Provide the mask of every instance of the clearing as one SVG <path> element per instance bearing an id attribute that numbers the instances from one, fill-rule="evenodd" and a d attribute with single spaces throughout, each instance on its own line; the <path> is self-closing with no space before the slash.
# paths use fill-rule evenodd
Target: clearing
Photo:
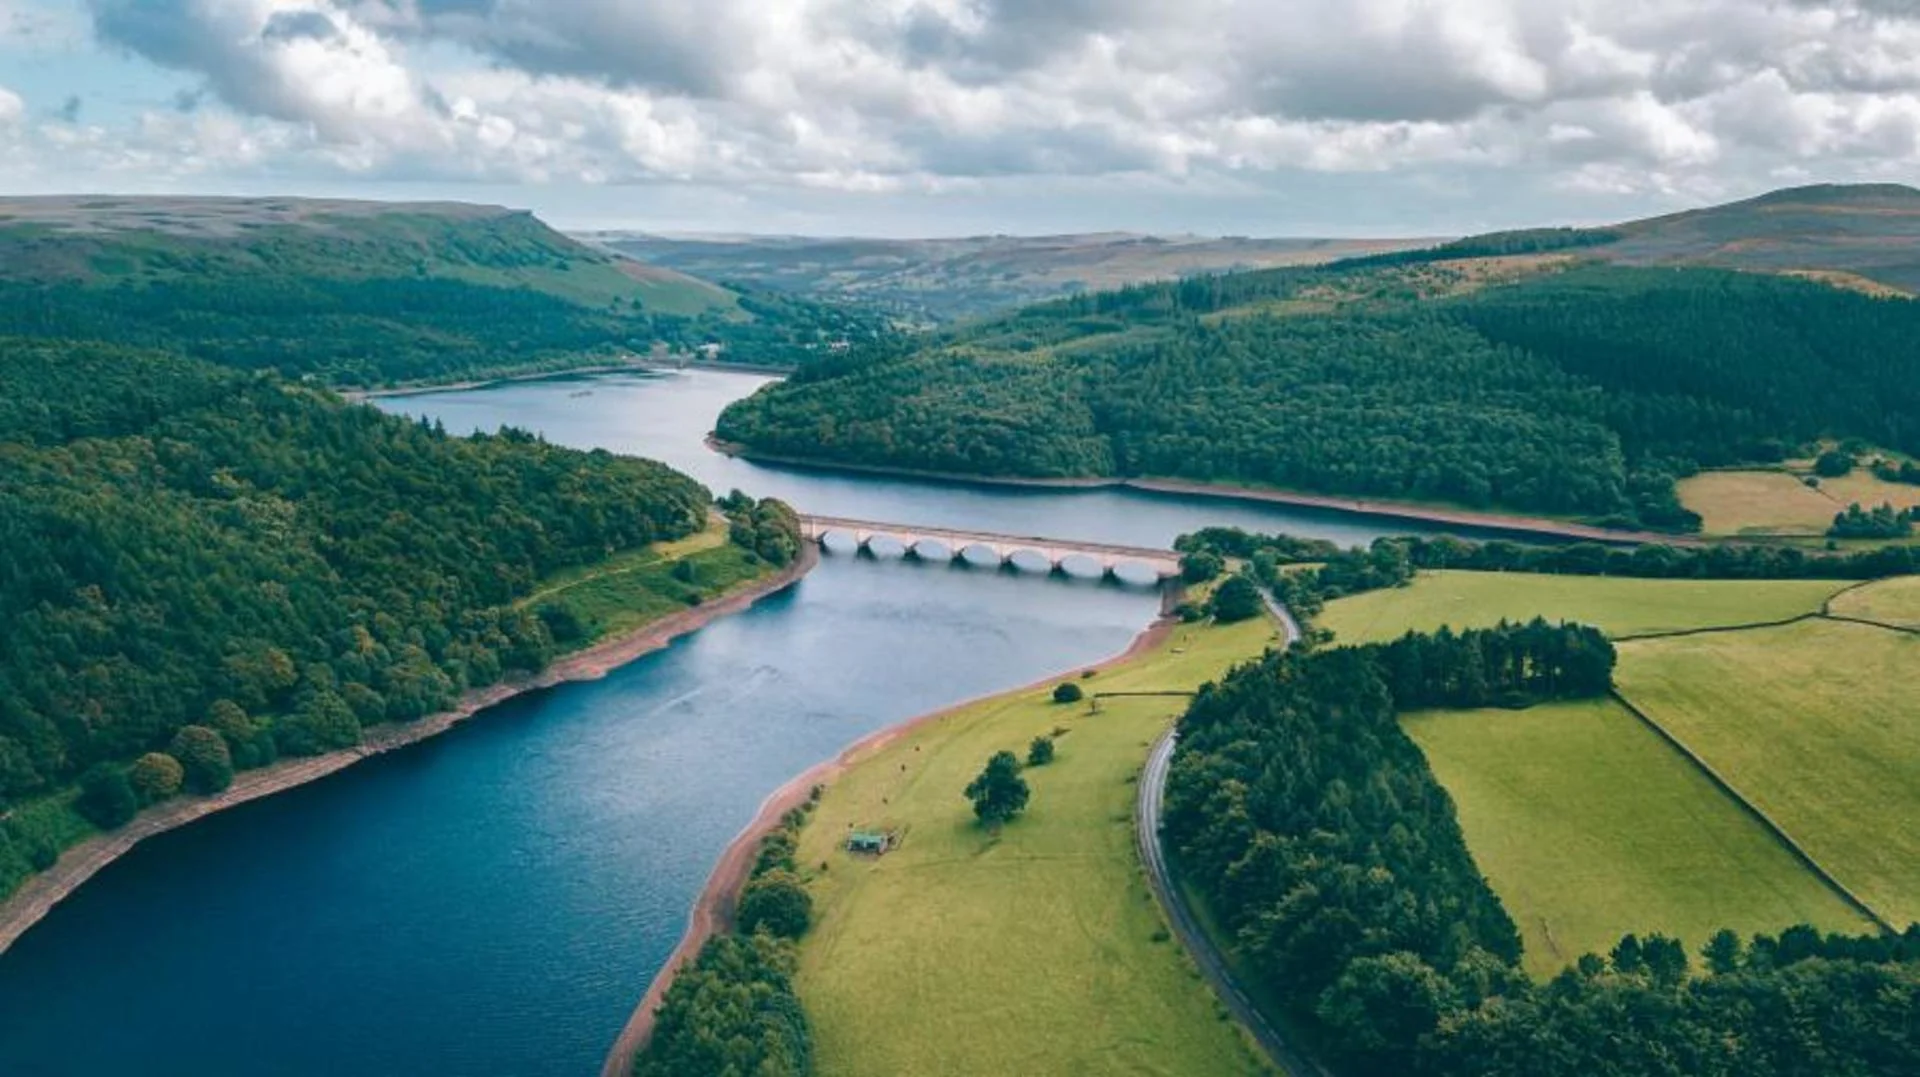
<path id="1" fill-rule="evenodd" d="M 1819 490 L 1806 486 L 1799 477 L 1785 470 L 1707 471 L 1678 482 L 1678 495 L 1683 505 L 1703 517 L 1703 532 L 1710 535 L 1824 536 L 1836 514 L 1846 508 Z"/>
<path id="2" fill-rule="evenodd" d="M 1912 672 L 1920 667 L 1920 637 L 1877 627 L 1818 619 L 1782 627 L 1624 643 L 1618 681 L 1622 693 L 1702 758 L 1848 888 L 1897 926 L 1920 918 L 1920 833 L 1912 824 L 1920 815 L 1920 699 L 1912 691 Z"/>
<path id="3" fill-rule="evenodd" d="M 1406 716 L 1403 723 L 1455 801 L 1472 853 L 1522 932 L 1527 970 L 1538 978 L 1550 978 L 1585 952 L 1607 952 L 1624 934 L 1658 932 L 1678 938 L 1694 953 L 1717 929 L 1773 933 L 1803 921 L 1827 931 L 1862 932 L 1873 928 L 1683 756 L 1611 699 L 1544 705 L 1521 711 L 1428 712 Z"/>
<path id="4" fill-rule="evenodd" d="M 1169 932 L 1145 882 L 1134 844 L 1133 812 L 1137 776 L 1151 743 L 1183 710 L 1187 700 L 1173 696 L 1102 698 L 1095 714 L 1088 703 L 1055 705 L 1045 686 L 974 703 L 905 733 L 857 762 L 832 782 L 803 835 L 799 859 L 811 876 L 817 922 L 801 944 L 797 987 L 814 1029 L 816 1070 L 831 1075 L 1139 1073 L 1246 1074 L 1267 1071 Z M 1181 625 L 1150 653 L 1077 682 L 1089 693 L 1190 690 L 1275 642 L 1274 625 L 1263 619 L 1227 626 Z M 1055 762 L 1025 771 L 1033 792 L 1028 812 L 994 835 L 977 826 L 962 790 L 997 749 L 1024 754 L 1032 738 L 1060 728 Z M 904 837 L 900 847 L 878 859 L 849 855 L 841 843 L 854 830 L 894 830 Z"/>
<path id="5" fill-rule="evenodd" d="M 1615 637 L 1779 621 L 1820 611 L 1827 598 L 1847 586 L 1845 581 L 1807 580 L 1771 581 L 1666 580 L 1454 571 L 1422 571 L 1409 587 L 1371 592 L 1331 602 L 1314 624 L 1332 630 L 1340 643 L 1363 643 L 1394 639 L 1406 632 L 1493 626 L 1501 620 L 1526 621 L 1536 617 L 1589 624 Z"/>

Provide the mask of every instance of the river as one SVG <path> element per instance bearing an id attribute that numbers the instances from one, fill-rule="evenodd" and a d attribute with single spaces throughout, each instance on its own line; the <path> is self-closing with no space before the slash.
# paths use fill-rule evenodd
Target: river
<path id="1" fill-rule="evenodd" d="M 719 852 L 776 785 L 867 732 L 953 702 L 1036 679 L 1120 651 L 1154 614 L 1157 596 L 1139 588 L 940 565 L 830 556 L 798 586 L 592 683 L 568 685 L 512 701 L 438 738 L 148 841 L 96 877 L 0 957 L 0 1074 L 10 1077 L 136 1073 L 152 1077 L 504 1074 L 591 1075 L 683 927 L 687 910 Z M 655 456 L 721 490 L 737 487 L 824 514 L 1158 546 L 1203 524 L 1230 523 L 1357 542 L 1406 525 L 1277 506 L 1115 490 L 1049 491 L 848 476 L 751 464 L 710 453 L 701 442 L 721 407 L 766 379 L 698 372 L 566 379 L 381 400 L 387 411 L 438 418 L 456 433 L 516 424 L 564 444 Z"/>

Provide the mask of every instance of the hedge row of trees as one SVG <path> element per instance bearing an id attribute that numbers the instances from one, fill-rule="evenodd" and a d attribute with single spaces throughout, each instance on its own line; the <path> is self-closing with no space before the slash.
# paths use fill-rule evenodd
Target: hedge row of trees
<path id="1" fill-rule="evenodd" d="M 653 1033 L 633 1062 L 634 1077 L 802 1077 L 812 1071 L 811 1030 L 794 989 L 795 941 L 811 924 L 811 898 L 803 886 L 795 858 L 799 836 L 824 790 L 816 786 L 805 804 L 784 814 L 779 825 L 763 838 L 736 910 L 735 930 L 709 938 L 696 959 L 677 973 L 659 1008 Z"/>
<path id="2" fill-rule="evenodd" d="M 1836 538 L 1853 538 L 1882 539 L 1906 537 L 1912 535 L 1914 521 L 1920 513 L 1912 509 L 1896 509 L 1888 502 L 1870 510 L 1863 510 L 1861 505 L 1855 501 L 1844 511 L 1836 515 L 1827 535 Z"/>
<path id="3" fill-rule="evenodd" d="M 1920 327 L 1920 303 L 1874 299 L 1810 282 L 1709 270 L 1583 268 L 1439 302 L 1383 293 L 1324 314 L 1326 292 L 1379 290 L 1378 270 L 1337 268 L 1233 275 L 1141 287 L 1036 307 L 993 323 L 940 335 L 917 349 L 892 346 L 849 356 L 731 406 L 719 421 L 720 435 L 763 451 L 834 461 L 1013 476 L 1158 476 L 1569 514 L 1675 530 L 1697 529 L 1698 518 L 1678 504 L 1674 481 L 1701 466 L 1775 460 L 1823 436 L 1851 436 L 1899 450 L 1920 452 L 1920 387 L 1903 358 Z"/>
<path id="4" fill-rule="evenodd" d="M 1744 942 L 1725 931 L 1708 942 L 1697 977 L 1686 952 L 1672 939 L 1626 937 L 1608 956 L 1589 955 L 1549 983 L 1535 984 L 1521 971 L 1519 934 L 1471 859 L 1449 798 L 1396 718 L 1397 707 L 1450 701 L 1471 667 L 1496 651 L 1570 654 L 1589 672 L 1572 680 L 1517 679 L 1529 699 L 1604 691 L 1594 633 L 1577 626 L 1498 628 L 1477 640 L 1414 637 L 1381 647 L 1274 653 L 1203 690 L 1184 719 L 1167 795 L 1165 836 L 1223 924 L 1248 973 L 1305 1024 L 1345 1073 L 1425 1077 L 1686 1074 L 1756 1077 L 1805 1073 L 1902 1074 L 1920 1071 L 1920 1043 L 1911 1021 L 1920 1008 L 1920 926 L 1899 937 L 1824 937 L 1806 926 Z M 1398 661 L 1421 660 L 1417 675 L 1393 668 Z"/>
<path id="5" fill-rule="evenodd" d="M 706 524 L 710 495 L 695 482 L 655 463 L 558 448 L 520 431 L 456 440 L 435 425 L 403 421 L 270 376 L 227 371 L 179 358 L 94 344 L 0 341 L 0 613 L 8 640 L 0 655 L 0 809 L 64 786 L 103 762 L 125 771 L 140 801 L 167 794 L 174 765 L 182 788 L 205 793 L 224 786 L 223 772 L 354 744 L 368 724 L 410 720 L 442 708 L 463 690 L 542 668 L 557 650 L 549 625 L 513 602 L 555 571 L 693 532 Z M 123 791 L 101 771 L 89 780 L 89 815 L 104 826 L 125 815 Z M 757 505 L 756 518 L 773 521 L 781 510 Z"/>

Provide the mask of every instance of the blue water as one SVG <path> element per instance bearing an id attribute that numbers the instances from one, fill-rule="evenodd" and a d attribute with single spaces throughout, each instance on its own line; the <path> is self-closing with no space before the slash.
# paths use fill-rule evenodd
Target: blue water
<path id="1" fill-rule="evenodd" d="M 443 736 L 150 841 L 104 871 L 0 958 L 0 1076 L 136 1074 L 152 1077 L 592 1074 L 651 977 L 680 937 L 687 910 L 717 855 L 774 787 L 867 732 L 958 700 L 1036 679 L 1119 651 L 1154 614 L 1158 596 L 1139 589 L 951 566 L 832 556 L 796 587 L 595 682 L 564 686 L 504 704 Z M 756 466 L 710 454 L 699 443 L 720 408 L 760 379 L 706 374 L 548 382 L 386 401 L 392 411 L 434 415 L 459 431 L 511 422 L 563 442 L 662 457 L 714 486 L 788 498 L 805 511 L 1154 545 L 1206 523 L 1227 522 L 1360 541 L 1380 532 L 1369 520 L 1118 491 L 1058 493 L 853 478 Z"/>

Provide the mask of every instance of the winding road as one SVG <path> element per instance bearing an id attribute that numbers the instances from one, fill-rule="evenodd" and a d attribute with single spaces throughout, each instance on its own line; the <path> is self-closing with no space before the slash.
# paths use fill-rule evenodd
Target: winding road
<path id="1" fill-rule="evenodd" d="M 1187 898 L 1171 877 L 1160 835 L 1162 806 L 1178 733 L 1177 726 L 1170 729 L 1154 743 L 1140 779 L 1135 821 L 1140 852 L 1151 888 L 1167 915 L 1170 925 L 1222 1002 L 1273 1062 L 1290 1077 L 1320 1077 L 1328 1072 L 1290 1044 L 1234 981 L 1225 957 L 1203 929 Z M 1291 613 L 1261 590 L 1271 614 L 1281 624 L 1283 639 L 1290 646 L 1301 638 L 1301 629 Z"/>

